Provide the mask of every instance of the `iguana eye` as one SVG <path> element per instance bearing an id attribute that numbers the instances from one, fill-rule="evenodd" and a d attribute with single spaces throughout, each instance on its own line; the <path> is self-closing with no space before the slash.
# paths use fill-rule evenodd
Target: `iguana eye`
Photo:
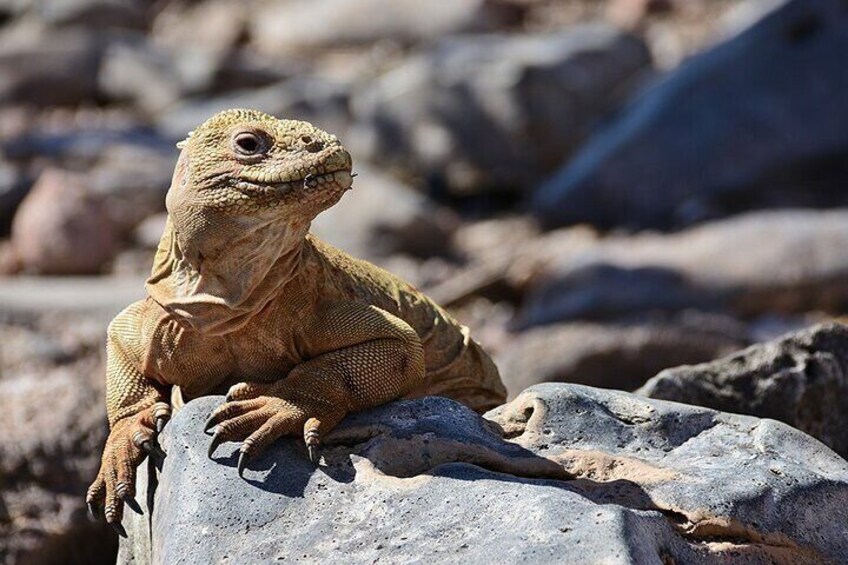
<path id="1" fill-rule="evenodd" d="M 265 151 L 267 145 L 263 137 L 254 132 L 238 132 L 233 138 L 233 147 L 236 152 L 241 154 L 250 156 L 259 154 Z"/>

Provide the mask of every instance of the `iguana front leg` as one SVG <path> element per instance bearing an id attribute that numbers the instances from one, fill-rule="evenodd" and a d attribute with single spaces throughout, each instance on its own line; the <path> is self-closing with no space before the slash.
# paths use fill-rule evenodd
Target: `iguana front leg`
<path id="1" fill-rule="evenodd" d="M 209 450 L 210 456 L 220 442 L 243 440 L 237 470 L 241 476 L 248 461 L 260 453 L 272 442 L 283 435 L 303 434 L 311 459 L 316 460 L 317 448 L 323 438 L 348 413 L 383 404 L 401 396 L 422 383 L 425 373 L 423 349 L 417 334 L 408 324 L 389 313 L 374 306 L 350 303 L 329 308 L 314 323 L 305 328 L 302 346 L 308 360 L 294 368 L 285 379 L 272 384 L 242 383 L 231 388 L 226 403 L 215 410 L 207 423 L 207 430 L 215 426 L 215 433 Z"/>
<path id="2" fill-rule="evenodd" d="M 136 470 L 147 454 L 164 456 L 156 441 L 156 436 L 170 416 L 171 408 L 167 398 L 168 388 L 145 377 L 139 369 L 141 344 L 135 342 L 139 339 L 136 321 L 131 307 L 118 316 L 110 325 L 107 337 L 107 409 L 110 431 L 102 456 L 100 469 L 96 479 L 88 490 L 86 500 L 90 513 L 97 518 L 102 514 L 108 524 L 123 536 L 127 536 L 121 523 L 125 503 L 140 513 L 140 508 L 134 499 Z"/>

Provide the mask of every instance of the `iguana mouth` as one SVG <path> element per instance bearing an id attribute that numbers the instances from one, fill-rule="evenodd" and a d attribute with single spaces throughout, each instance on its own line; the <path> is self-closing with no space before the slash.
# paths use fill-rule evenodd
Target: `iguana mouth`
<path id="1" fill-rule="evenodd" d="M 329 190 L 347 190 L 351 188 L 353 179 L 356 175 L 352 173 L 350 166 L 332 171 L 314 174 L 308 173 L 302 177 L 283 181 L 276 181 L 271 177 L 264 177 L 260 179 L 237 179 L 233 187 L 246 194 L 261 194 L 266 195 L 272 193 L 287 194 L 299 188 L 305 189 L 311 192 L 324 189 Z"/>

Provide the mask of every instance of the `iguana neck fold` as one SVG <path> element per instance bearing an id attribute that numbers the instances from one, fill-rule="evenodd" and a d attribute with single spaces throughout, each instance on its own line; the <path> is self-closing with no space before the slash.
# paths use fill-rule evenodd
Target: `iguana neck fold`
<path id="1" fill-rule="evenodd" d="M 246 221 L 239 231 L 231 233 L 226 251 L 213 258 L 201 255 L 187 256 L 183 249 L 204 248 L 200 242 L 182 240 L 174 225 L 173 219 L 169 218 L 155 257 L 153 269 L 146 286 L 150 296 L 165 309 L 198 331 L 210 335 L 220 335 L 238 330 L 267 305 L 297 273 L 300 266 L 305 237 L 309 224 L 302 226 L 288 224 L 282 221 L 257 221 L 252 225 Z"/>

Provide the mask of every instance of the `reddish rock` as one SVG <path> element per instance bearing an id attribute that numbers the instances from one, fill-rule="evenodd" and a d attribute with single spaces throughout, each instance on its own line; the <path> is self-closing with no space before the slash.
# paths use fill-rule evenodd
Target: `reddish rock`
<path id="1" fill-rule="evenodd" d="M 47 170 L 40 177 L 21 205 L 12 223 L 12 246 L 23 271 L 44 274 L 86 274 L 99 272 L 114 256 L 119 246 L 114 227 L 106 214 L 100 201 L 87 192 L 83 176 L 61 170 Z"/>

